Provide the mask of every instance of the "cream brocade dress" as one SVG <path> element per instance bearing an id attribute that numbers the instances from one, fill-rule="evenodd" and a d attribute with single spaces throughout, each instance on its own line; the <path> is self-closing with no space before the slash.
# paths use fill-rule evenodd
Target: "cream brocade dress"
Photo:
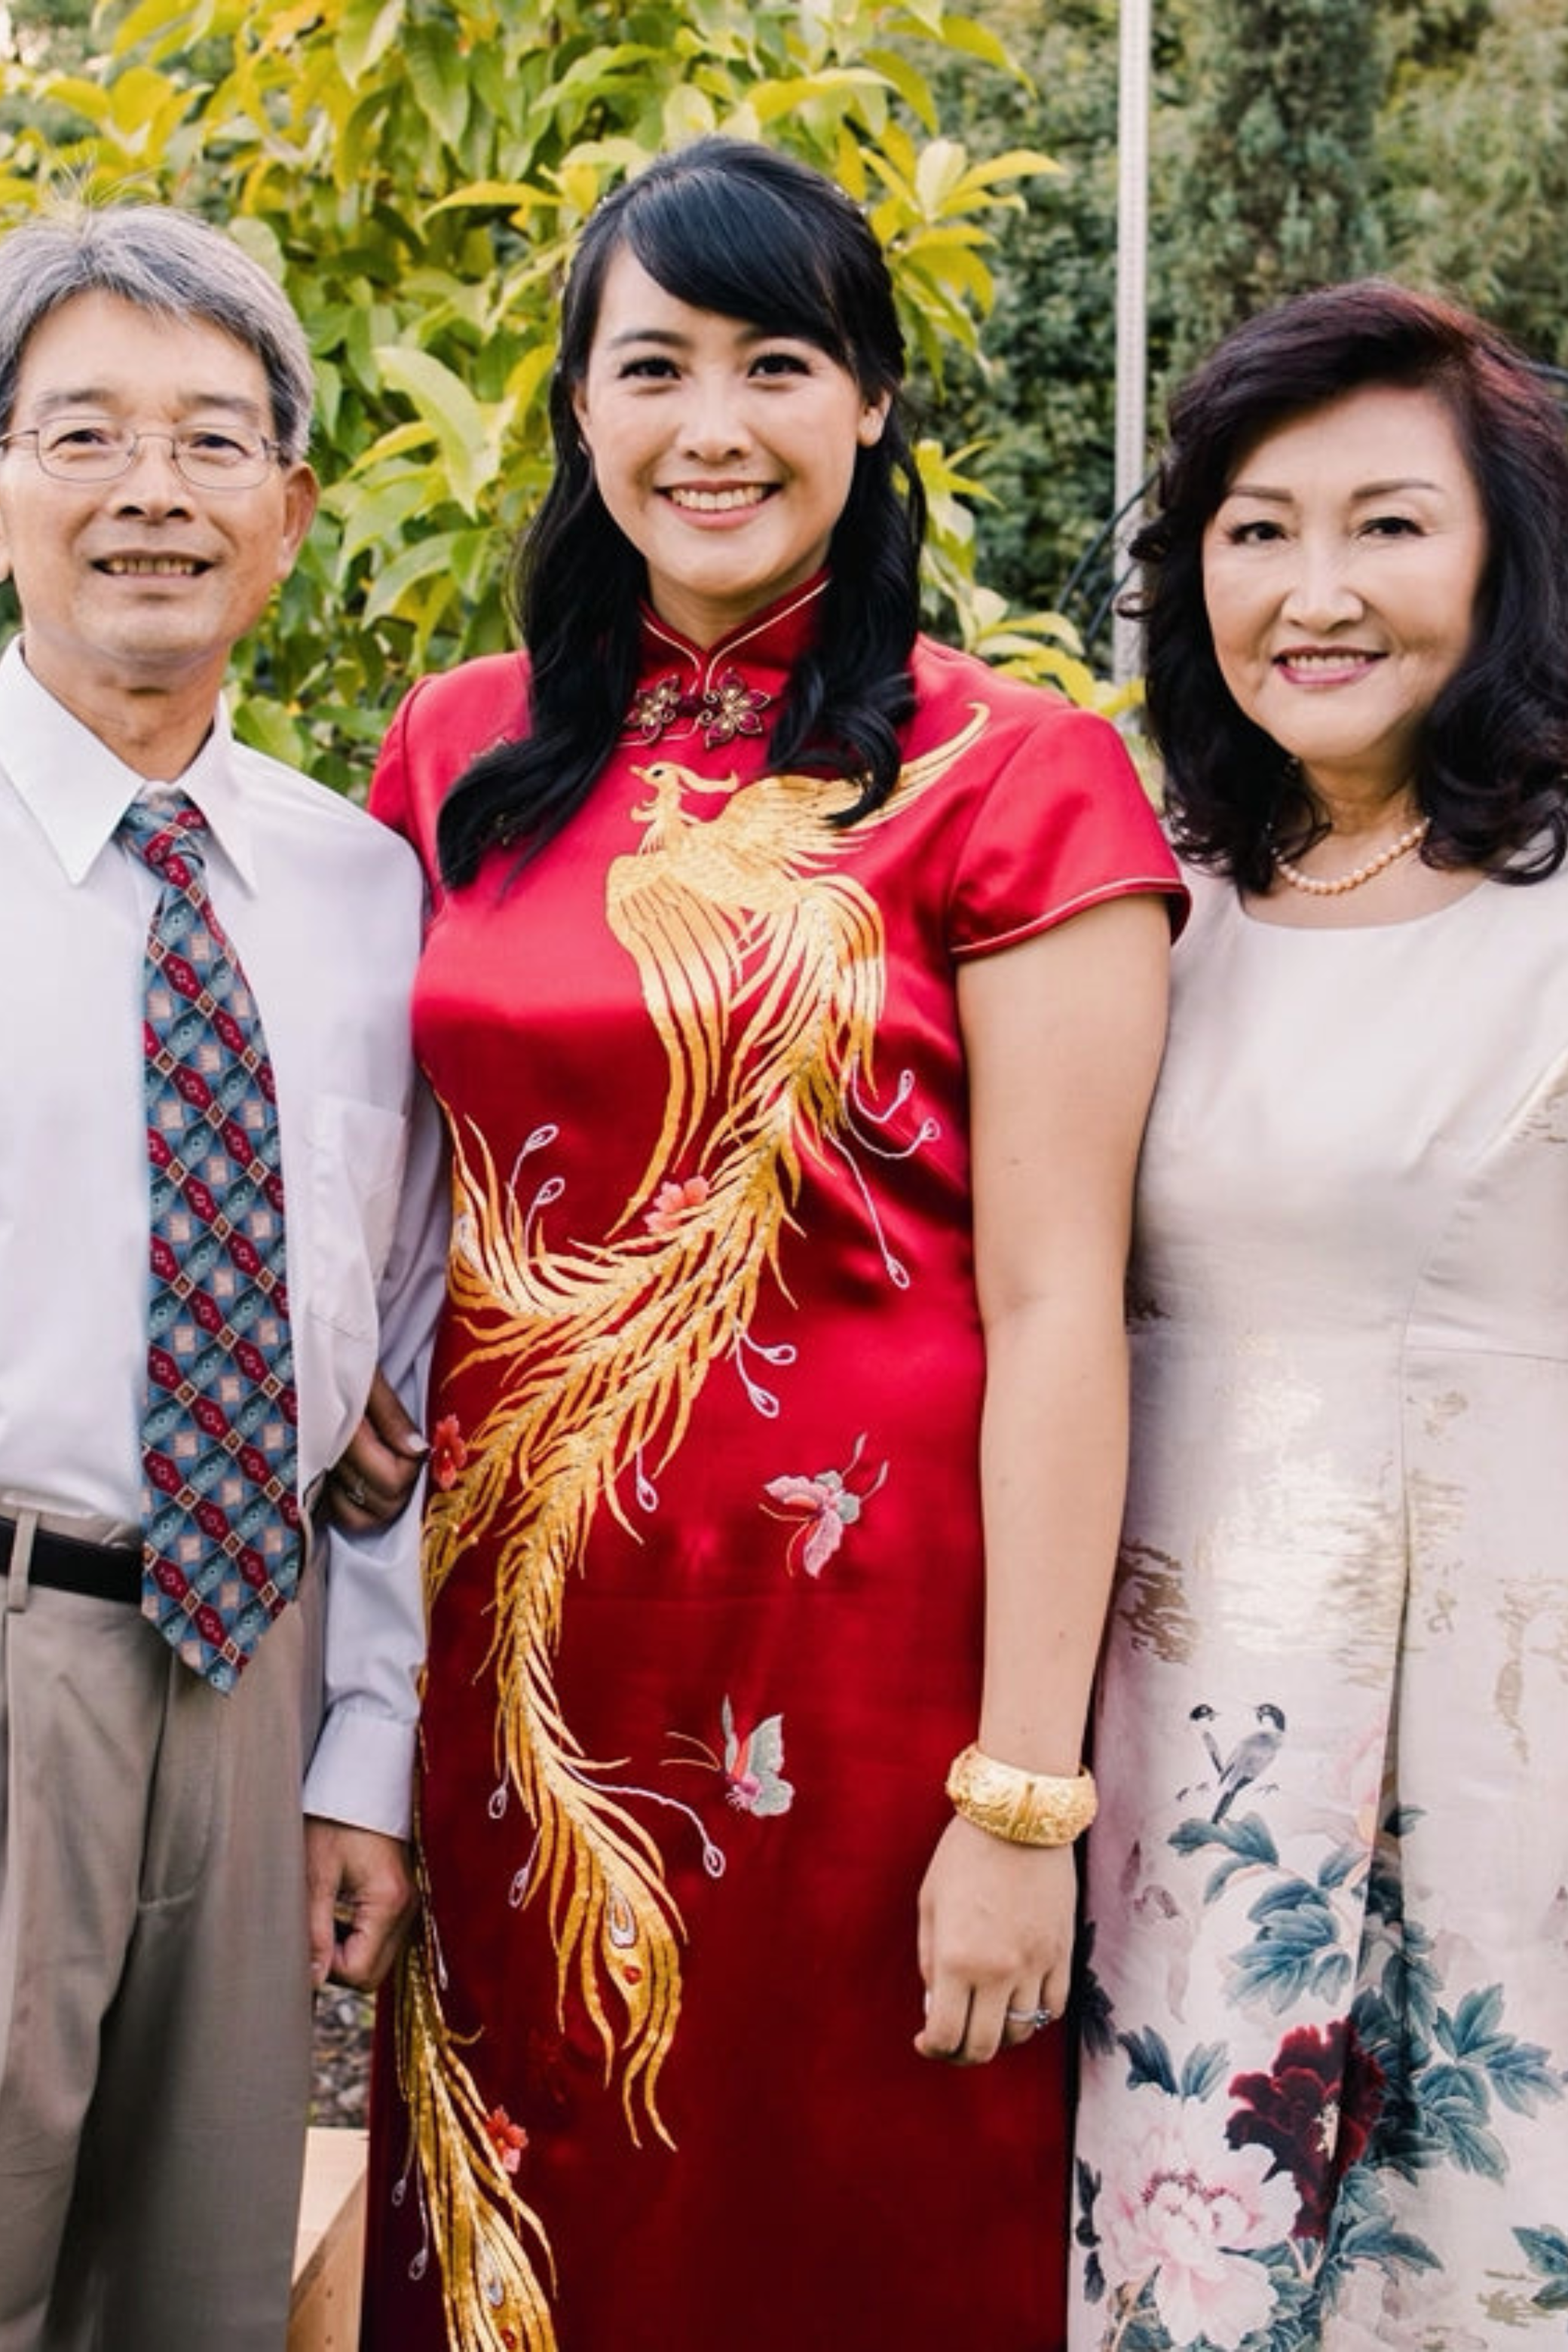
<path id="1" fill-rule="evenodd" d="M 1527 888 L 1486 883 L 1438 913 L 1397 926 L 1289 929 L 1249 918 L 1229 885 L 1197 877 L 1193 923 L 1176 952 L 1172 1034 L 1145 1149 L 1133 1284 L 1134 1470 L 1096 1737 L 1103 1809 L 1090 1842 L 1087 2045 L 1078 2156 L 1073 2331 L 1075 2352 L 1304 2352 L 1377 2346 L 1422 2352 L 1562 2343 L 1568 2329 L 1568 873 Z"/>

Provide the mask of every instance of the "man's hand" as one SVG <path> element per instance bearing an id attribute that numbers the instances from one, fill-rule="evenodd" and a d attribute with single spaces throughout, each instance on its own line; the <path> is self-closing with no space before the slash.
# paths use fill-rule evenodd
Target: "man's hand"
<path id="1" fill-rule="evenodd" d="M 383 1979 L 397 1954 L 418 1905 L 405 1845 L 396 1838 L 312 1816 L 306 1822 L 306 1854 L 312 1986 L 318 1989 L 329 1980 L 360 1990 L 373 1990 Z"/>
<path id="2" fill-rule="evenodd" d="M 364 1534 L 394 1520 L 406 1506 L 428 1449 L 426 1440 L 379 1368 L 374 1375 L 363 1418 L 327 1482 L 326 1499 L 332 1522 L 348 1534 Z"/>

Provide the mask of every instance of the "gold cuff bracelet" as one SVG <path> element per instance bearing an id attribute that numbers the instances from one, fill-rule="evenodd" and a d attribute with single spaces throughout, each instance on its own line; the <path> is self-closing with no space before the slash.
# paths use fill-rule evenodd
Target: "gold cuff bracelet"
<path id="1" fill-rule="evenodd" d="M 992 1759 L 972 1743 L 954 1759 L 946 1780 L 946 1792 L 956 1811 L 977 1827 L 1006 1842 L 1049 1848 L 1070 1843 L 1093 1822 L 1097 1809 L 1097 1792 L 1092 1776 L 1086 1767 L 1072 1778 L 1031 1773 Z"/>

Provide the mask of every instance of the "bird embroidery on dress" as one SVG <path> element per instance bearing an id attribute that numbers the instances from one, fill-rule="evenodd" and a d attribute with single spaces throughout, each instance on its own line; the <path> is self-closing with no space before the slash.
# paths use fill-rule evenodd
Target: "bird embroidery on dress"
<path id="1" fill-rule="evenodd" d="M 1212 1728 L 1214 1709 L 1203 1704 L 1191 1709 L 1189 1718 L 1201 1724 L 1203 1739 L 1216 1776 L 1216 1796 L 1210 1821 L 1221 1823 L 1244 1789 L 1258 1782 L 1260 1794 L 1269 1784 L 1261 1782 L 1260 1776 L 1266 1772 L 1279 1751 L 1287 1724 L 1283 1712 L 1274 1703 L 1263 1702 L 1253 1708 L 1256 1728 L 1243 1735 L 1228 1755 L 1223 1757 Z"/>
<path id="2" fill-rule="evenodd" d="M 847 830 L 827 821 L 855 795 L 844 782 L 798 773 L 714 782 L 666 759 L 638 769 L 640 845 L 608 866 L 605 908 L 609 929 L 633 961 L 668 1069 L 665 1110 L 640 1179 L 603 1243 L 555 1245 L 544 1230 L 553 1181 L 524 1197 L 519 1167 L 503 1174 L 476 1129 L 456 1131 L 450 1308 L 468 1339 L 462 1363 L 489 1365 L 496 1391 L 452 1487 L 433 1496 L 426 1528 L 426 1606 L 433 1607 L 461 1549 L 499 1538 L 491 1654 L 502 1782 L 491 1807 L 516 1796 L 534 1829 L 521 1900 L 547 1906 L 563 2001 L 574 1990 L 599 2036 L 634 2138 L 644 2120 L 664 2138 L 657 2084 L 679 2021 L 683 1927 L 657 1843 L 610 1778 L 619 1767 L 586 1755 L 561 1713 L 553 1675 L 565 1598 L 600 1509 L 631 1529 L 622 1483 L 676 1454 L 706 1378 L 743 1347 L 763 1281 L 773 1278 L 808 1159 L 853 1147 L 856 1101 L 873 1095 L 872 1057 L 885 979 L 883 923 L 874 898 L 847 869 L 864 840 L 909 810 L 978 739 L 989 714 L 978 704 L 952 739 L 905 766 L 889 803 Z M 518 2234 L 543 2232 L 500 2164 L 484 2123 L 494 2105 L 473 2080 L 483 2057 L 443 2015 L 437 1924 L 427 1911 L 399 1989 L 399 2071 L 444 2262 L 443 2289 L 454 2347 L 553 2346 L 547 2295 Z"/>

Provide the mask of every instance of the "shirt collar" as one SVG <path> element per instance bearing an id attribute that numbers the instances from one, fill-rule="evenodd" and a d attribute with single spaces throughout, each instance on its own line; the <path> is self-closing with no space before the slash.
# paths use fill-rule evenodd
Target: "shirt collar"
<path id="1" fill-rule="evenodd" d="M 158 787 L 121 761 L 96 734 L 43 688 L 26 666 L 20 637 L 13 639 L 0 657 L 0 761 L 72 885 L 80 884 L 114 833 L 131 801 Z M 235 766 L 233 739 L 226 709 L 220 698 L 209 733 L 197 755 L 179 777 L 165 780 L 186 794 L 201 811 L 219 848 L 247 888 L 256 884 L 253 827 Z"/>

